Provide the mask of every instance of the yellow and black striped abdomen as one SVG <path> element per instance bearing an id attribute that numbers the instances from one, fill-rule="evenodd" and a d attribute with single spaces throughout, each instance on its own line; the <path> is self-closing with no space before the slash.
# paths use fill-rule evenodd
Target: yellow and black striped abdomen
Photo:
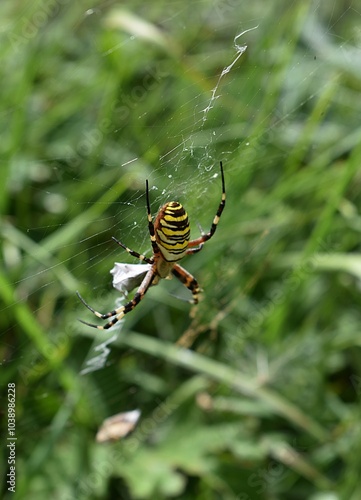
<path id="1" fill-rule="evenodd" d="M 187 214 L 182 205 L 177 202 L 169 202 L 160 209 L 154 224 L 156 241 L 165 260 L 169 262 L 174 262 L 182 259 L 185 255 L 190 237 L 190 228 Z"/>

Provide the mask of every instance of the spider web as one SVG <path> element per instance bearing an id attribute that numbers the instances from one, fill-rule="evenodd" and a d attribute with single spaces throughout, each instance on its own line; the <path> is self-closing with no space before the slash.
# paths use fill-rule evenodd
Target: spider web
<path id="1" fill-rule="evenodd" d="M 224 78 L 232 69 L 246 50 L 248 46 L 238 44 L 242 37 L 255 27 L 237 34 L 234 38 L 233 45 L 235 53 L 233 60 L 221 71 L 216 84 L 212 90 L 208 103 L 204 108 L 195 110 L 195 122 L 192 131 L 182 141 L 178 146 L 161 157 L 162 171 L 166 170 L 170 188 L 162 190 L 161 195 L 157 195 L 156 202 L 159 198 L 159 204 L 163 203 L 162 198 L 170 199 L 173 190 L 177 191 L 173 196 L 179 196 L 179 191 L 183 196 L 190 191 L 189 185 L 181 181 L 182 175 L 177 184 L 174 179 L 182 167 L 186 156 L 195 157 L 200 150 L 195 176 L 197 192 L 191 195 L 196 196 L 198 201 L 206 192 L 204 181 L 214 168 L 217 161 L 212 152 L 212 141 L 218 137 L 215 131 L 208 133 L 208 139 L 203 146 L 197 146 L 198 141 L 197 136 L 203 134 L 210 114 L 219 97 L 218 92 Z M 117 339 L 117 334 L 113 332 L 116 328 L 119 334 L 124 326 L 125 316 L 105 334 L 100 342 L 96 340 L 85 361 L 81 374 L 85 374 L 103 367 L 110 352 L 109 345 Z M 118 265 L 110 271 L 113 276 L 113 286 L 122 292 L 122 296 L 116 302 L 117 309 L 129 300 L 128 292 L 134 288 L 133 283 L 130 287 L 128 282 L 130 273 L 134 278 L 146 267 L 141 264 L 132 267 L 132 275 L 128 270 L 129 266 Z M 155 185 L 151 189 L 151 194 L 158 190 Z M 124 287 L 118 282 L 127 283 Z M 219 177 L 217 173 L 211 177 Z M 224 151 L 222 158 L 226 155 Z M 148 234 L 146 239 L 150 240 Z"/>

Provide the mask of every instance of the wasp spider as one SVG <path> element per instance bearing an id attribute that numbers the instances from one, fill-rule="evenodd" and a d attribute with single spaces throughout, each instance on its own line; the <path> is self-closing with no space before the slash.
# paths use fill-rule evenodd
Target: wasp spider
<path id="1" fill-rule="evenodd" d="M 150 208 L 148 182 L 146 180 L 146 197 L 148 220 L 148 225 L 153 252 L 153 256 L 149 258 L 130 249 L 113 237 L 114 241 L 127 251 L 131 255 L 151 265 L 150 269 L 147 273 L 132 300 L 123 306 L 104 314 L 97 312 L 77 293 L 78 297 L 89 310 L 100 319 L 113 318 L 102 326 L 93 324 L 80 320 L 84 324 L 101 330 L 105 330 L 113 326 L 126 314 L 133 310 L 143 298 L 150 286 L 155 285 L 163 278 L 174 276 L 186 286 L 192 293 L 193 298 L 192 303 L 198 304 L 198 295 L 201 290 L 195 278 L 182 267 L 177 262 L 187 255 L 199 252 L 203 247 L 204 243 L 214 235 L 226 202 L 225 183 L 222 162 L 220 162 L 222 185 L 222 194 L 221 201 L 209 232 L 203 234 L 195 240 L 190 240 L 190 227 L 187 213 L 179 202 L 172 201 L 165 204 L 160 208 L 154 223 L 153 222 Z"/>

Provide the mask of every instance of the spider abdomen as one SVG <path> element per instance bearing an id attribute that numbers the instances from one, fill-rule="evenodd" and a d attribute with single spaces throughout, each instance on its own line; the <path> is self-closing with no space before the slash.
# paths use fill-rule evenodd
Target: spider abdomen
<path id="1" fill-rule="evenodd" d="M 177 262 L 185 256 L 190 237 L 190 229 L 188 216 L 182 205 L 178 202 L 169 202 L 162 206 L 158 214 L 154 225 L 156 241 L 165 260 L 169 262 Z"/>

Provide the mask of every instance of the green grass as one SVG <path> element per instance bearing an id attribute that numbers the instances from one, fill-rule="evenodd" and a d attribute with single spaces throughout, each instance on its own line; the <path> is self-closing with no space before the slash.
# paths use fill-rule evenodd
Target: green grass
<path id="1" fill-rule="evenodd" d="M 352 3 L 289 2 L 126 2 L 40 2 L 3 2 L 0 8 L 2 89 L 0 218 L 1 246 L 0 283 L 3 437 L 7 435 L 7 383 L 16 383 L 16 494 L 9 493 L 6 474 L 1 475 L 4 498 L 108 499 L 357 500 L 361 497 L 360 396 L 361 392 L 360 289 L 361 85 L 359 12 Z M 94 342 L 107 343 L 113 334 L 90 329 L 76 320 L 94 321 L 89 311 L 76 299 L 77 289 L 96 310 L 110 310 L 119 294 L 111 286 L 110 270 L 115 262 L 135 262 L 110 240 L 113 235 L 135 250 L 149 251 L 144 190 L 148 178 L 153 214 L 164 201 L 177 198 L 189 212 L 193 238 L 198 236 L 197 222 L 207 231 L 221 197 L 219 161 L 223 160 L 228 201 L 215 236 L 200 253 L 185 260 L 183 265 L 196 276 L 205 293 L 197 308 L 175 297 L 188 297 L 179 283 L 162 281 L 127 318 L 109 348 L 106 366 L 89 374 L 80 373 L 97 354 Z M 97 444 L 94 438 L 104 418 L 137 408 L 143 413 L 134 433 L 117 443 Z M 221 78 L 221 73 L 237 59 L 234 37 L 248 29 L 236 42 L 248 49 Z M 4 438 L 1 470 L 6 471 L 9 451 Z"/>

